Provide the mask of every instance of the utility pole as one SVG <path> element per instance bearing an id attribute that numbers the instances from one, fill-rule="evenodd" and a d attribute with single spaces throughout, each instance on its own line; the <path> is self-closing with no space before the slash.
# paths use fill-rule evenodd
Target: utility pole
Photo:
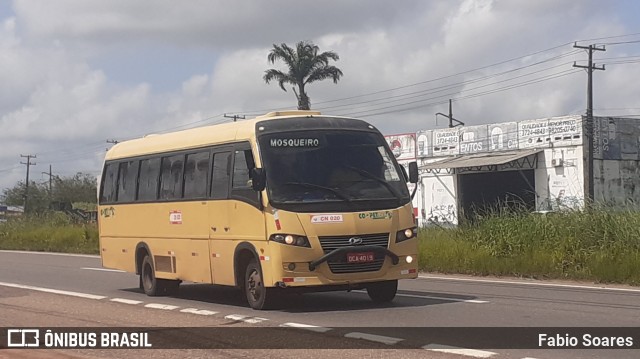
<path id="1" fill-rule="evenodd" d="M 573 67 L 586 69 L 588 74 L 587 93 L 586 123 L 583 126 L 587 139 L 587 158 L 585 165 L 587 172 L 587 177 L 585 180 L 584 190 L 588 205 L 592 204 L 594 200 L 594 167 L 593 169 L 595 143 L 594 132 L 593 105 L 593 70 L 606 70 L 603 64 L 600 68 L 593 63 L 593 51 L 606 51 L 605 46 L 597 47 L 596 45 L 580 46 L 574 43 L 574 48 L 576 48 L 588 50 L 588 66 L 578 65 L 574 62 Z"/>
<path id="2" fill-rule="evenodd" d="M 464 126 L 464 123 L 454 118 L 452 112 L 452 101 L 453 100 L 449 99 L 449 113 L 448 115 L 441 113 L 436 113 L 436 120 L 438 115 L 440 115 L 448 118 L 449 120 L 449 128 L 452 128 L 458 126 Z M 455 120 L 456 124 L 453 124 Z"/>
<path id="3" fill-rule="evenodd" d="M 106 143 L 113 144 L 114 144 L 114 145 L 119 143 L 119 141 L 117 140 L 112 140 L 108 139 L 107 138 Z M 108 149 L 110 148 L 106 148 L 106 151 L 110 150 Z"/>
<path id="4" fill-rule="evenodd" d="M 44 174 L 48 176 L 49 178 L 49 191 L 50 201 L 52 198 L 52 193 L 53 195 L 52 188 L 52 183 L 54 178 L 60 180 L 60 178 L 58 175 L 54 175 L 52 172 L 52 167 L 53 166 L 49 165 L 49 172 L 42 172 L 42 174 Z"/>
<path id="5" fill-rule="evenodd" d="M 230 115 L 224 114 L 224 117 L 229 118 L 233 118 L 233 121 L 236 122 L 236 120 L 240 118 L 241 119 L 245 119 L 245 116 L 243 115 Z"/>
<path id="6" fill-rule="evenodd" d="M 29 174 L 30 166 L 36 165 L 36 163 L 32 163 L 31 160 L 32 158 L 36 158 L 36 155 L 19 155 L 23 158 L 27 158 L 27 162 L 22 162 L 22 161 L 19 163 L 26 165 L 27 167 L 26 173 L 25 192 L 24 196 L 25 200 L 24 205 L 24 212 L 25 216 L 27 213 L 28 205 L 28 201 L 29 179 Z"/>

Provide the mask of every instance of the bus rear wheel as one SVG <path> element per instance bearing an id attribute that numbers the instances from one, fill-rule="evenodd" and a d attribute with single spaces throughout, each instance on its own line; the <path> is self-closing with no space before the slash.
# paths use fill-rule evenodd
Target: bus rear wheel
<path id="1" fill-rule="evenodd" d="M 268 288 L 264 286 L 263 277 L 259 263 L 254 259 L 247 265 L 245 273 L 244 288 L 245 295 L 248 303 L 252 309 L 259 310 L 268 309 L 272 308 L 277 300 L 276 288 Z"/>
<path id="2" fill-rule="evenodd" d="M 140 288 L 149 296 L 156 296 L 169 295 L 177 293 L 179 287 L 180 281 L 176 280 L 169 280 L 156 278 L 152 259 L 150 255 L 146 255 L 143 260 L 140 272 Z"/>
<path id="3" fill-rule="evenodd" d="M 392 301 L 396 295 L 398 282 L 397 280 L 391 280 L 393 281 L 388 281 L 372 283 L 367 286 L 367 292 L 372 301 L 376 303 L 386 303 Z"/>

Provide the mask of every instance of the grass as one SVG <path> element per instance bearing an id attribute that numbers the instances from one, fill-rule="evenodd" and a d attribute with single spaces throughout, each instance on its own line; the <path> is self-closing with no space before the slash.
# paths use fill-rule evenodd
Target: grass
<path id="1" fill-rule="evenodd" d="M 552 278 L 581 279 L 599 282 L 620 283 L 640 285 L 640 213 L 633 211 L 616 211 L 601 209 L 588 211 L 571 211 L 544 215 L 520 212 L 489 213 L 474 223 L 451 229 L 432 228 L 424 229 L 419 233 L 420 253 L 420 265 L 422 270 L 449 273 L 461 273 L 477 275 L 505 275 L 538 278 Z"/>
<path id="2" fill-rule="evenodd" d="M 97 225 L 93 224 L 77 224 L 72 222 L 69 217 L 61 213 L 53 213 L 48 215 L 30 217 L 26 219 L 13 219 L 0 224 L 0 249 L 7 250 L 18 250 L 75 253 L 98 254 L 99 250 Z"/>
<path id="3" fill-rule="evenodd" d="M 640 285 L 640 212 L 599 209 L 587 211 L 570 211 L 543 215 L 517 211 L 496 211 L 486 214 L 474 223 L 448 229 L 433 227 L 421 229 L 419 233 L 419 264 L 422 271 L 479 275 L 513 276 L 546 279 L 569 279 Z M 96 224 L 76 224 L 63 214 L 55 213 L 44 216 L 13 220 L 0 224 L 0 249 L 99 254 L 98 233 Z"/>

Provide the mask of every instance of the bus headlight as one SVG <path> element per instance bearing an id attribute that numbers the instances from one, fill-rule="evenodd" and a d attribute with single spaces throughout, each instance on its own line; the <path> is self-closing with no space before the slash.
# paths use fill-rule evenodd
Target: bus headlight
<path id="1" fill-rule="evenodd" d="M 417 236 L 417 227 L 414 227 L 406 229 L 397 232 L 396 239 L 396 243 L 399 243 L 406 240 L 413 238 Z"/>
<path id="2" fill-rule="evenodd" d="M 311 247 L 307 237 L 298 235 L 288 234 L 274 234 L 270 236 L 269 240 L 283 244 L 309 248 Z"/>

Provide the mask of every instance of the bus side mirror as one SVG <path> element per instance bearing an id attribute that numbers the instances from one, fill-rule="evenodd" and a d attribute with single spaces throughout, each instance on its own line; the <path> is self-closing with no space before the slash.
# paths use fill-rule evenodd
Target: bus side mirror
<path id="1" fill-rule="evenodd" d="M 250 171 L 250 177 L 252 181 L 252 189 L 255 191 L 259 192 L 265 189 L 266 185 L 266 173 L 264 169 L 262 168 L 252 168 Z"/>
<path id="2" fill-rule="evenodd" d="M 419 179 L 418 169 L 417 162 L 414 161 L 409 163 L 409 182 L 412 183 L 417 183 Z"/>

